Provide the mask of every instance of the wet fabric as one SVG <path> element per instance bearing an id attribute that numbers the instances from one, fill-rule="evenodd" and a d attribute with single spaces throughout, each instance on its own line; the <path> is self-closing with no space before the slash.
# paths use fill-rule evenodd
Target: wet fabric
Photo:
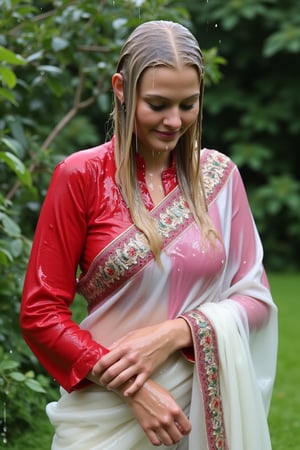
<path id="1" fill-rule="evenodd" d="M 116 413 L 116 396 L 86 382 L 83 378 L 112 343 L 130 330 L 180 316 L 189 322 L 194 334 L 194 349 L 187 349 L 166 363 L 161 373 L 155 374 L 189 414 L 193 429 L 188 439 L 181 443 L 180 450 L 212 450 L 216 448 L 235 450 L 267 450 L 270 446 L 266 421 L 275 373 L 277 341 L 276 308 L 272 300 L 262 262 L 263 252 L 239 172 L 230 159 L 216 151 L 203 150 L 201 160 L 209 213 L 221 239 L 213 245 L 205 242 L 177 185 L 175 165 L 164 174 L 166 198 L 155 208 L 143 181 L 143 161 L 138 158 L 137 165 L 142 194 L 147 196 L 147 206 L 156 221 L 163 239 L 162 268 L 156 264 L 145 239 L 132 223 L 127 207 L 116 184 L 112 142 L 102 146 L 73 155 L 58 166 L 42 211 L 25 284 L 25 301 L 28 325 L 26 339 L 49 371 L 65 389 L 60 400 L 49 405 L 47 411 L 52 422 L 57 427 L 52 449 L 120 449 L 120 442 L 110 430 L 105 436 L 101 422 L 113 417 L 118 435 L 124 444 L 122 450 L 152 448 L 119 397 L 117 404 L 120 409 L 120 422 Z M 220 434 L 208 413 L 208 386 L 201 382 L 210 367 L 210 361 L 198 357 L 200 352 L 210 352 L 215 357 L 218 382 L 214 385 L 218 411 Z M 79 327 L 71 321 L 69 310 L 76 290 L 86 297 L 89 314 Z M 254 431 L 246 420 L 238 430 L 235 425 L 241 412 L 247 418 L 247 404 L 251 399 L 251 411 L 258 411 L 255 419 L 260 425 Z M 201 348 L 195 344 L 205 317 L 207 331 L 215 335 L 213 347 L 208 339 Z M 245 396 L 243 387 L 251 387 L 254 399 Z M 77 264 L 81 266 L 81 276 L 76 283 Z M 88 447 L 83 447 L 83 442 L 89 442 Z"/>

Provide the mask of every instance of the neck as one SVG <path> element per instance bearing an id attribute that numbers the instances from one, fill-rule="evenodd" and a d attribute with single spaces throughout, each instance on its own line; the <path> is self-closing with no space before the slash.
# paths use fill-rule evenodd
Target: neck
<path id="1" fill-rule="evenodd" d="M 143 157 L 145 162 L 146 172 L 151 173 L 160 173 L 166 169 L 170 167 L 171 161 L 171 152 L 169 151 L 164 151 L 162 152 L 155 152 L 147 153 L 147 155 L 142 155 Z"/>

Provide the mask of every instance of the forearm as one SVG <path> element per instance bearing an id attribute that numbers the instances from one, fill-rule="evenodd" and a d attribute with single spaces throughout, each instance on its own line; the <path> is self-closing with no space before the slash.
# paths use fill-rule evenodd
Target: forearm
<path id="1" fill-rule="evenodd" d="M 242 296 L 235 296 L 231 299 L 235 302 L 241 307 L 243 312 L 244 312 L 247 319 L 249 329 L 250 333 L 252 331 L 261 329 L 268 322 L 270 315 L 270 306 L 266 303 L 256 299 L 248 297 Z"/>
<path id="2" fill-rule="evenodd" d="M 181 316 L 172 320 L 167 321 L 167 325 L 171 328 L 168 334 L 170 339 L 171 345 L 171 349 L 173 345 L 172 353 L 178 350 L 192 346 L 192 337 L 189 325 L 187 323 Z"/>

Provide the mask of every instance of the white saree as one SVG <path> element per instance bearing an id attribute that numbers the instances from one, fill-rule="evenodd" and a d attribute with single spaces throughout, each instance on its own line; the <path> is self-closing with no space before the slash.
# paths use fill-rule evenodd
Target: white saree
<path id="1" fill-rule="evenodd" d="M 209 212 L 222 240 L 214 248 L 202 243 L 200 233 L 186 204 L 177 187 L 153 212 L 164 241 L 162 257 L 163 269 L 157 266 L 141 233 L 133 226 L 97 256 L 86 276 L 79 282 L 78 291 L 86 297 L 90 305 L 90 313 L 80 326 L 90 331 L 94 339 L 107 347 L 130 330 L 157 323 L 164 320 L 181 316 L 189 323 L 193 335 L 195 363 L 188 361 L 182 353 L 175 354 L 153 375 L 153 379 L 169 390 L 190 419 L 193 431 L 178 444 L 163 448 L 182 450 L 270 450 L 271 446 L 267 422 L 267 416 L 275 374 L 277 343 L 277 311 L 270 294 L 262 265 L 262 247 L 254 224 L 240 176 L 236 168 L 228 158 L 218 152 L 205 150 L 201 157 Z M 153 447 L 121 398 L 95 385 L 68 394 L 64 389 L 60 400 L 47 405 L 47 413 L 56 430 L 51 450 L 149 450 Z"/>

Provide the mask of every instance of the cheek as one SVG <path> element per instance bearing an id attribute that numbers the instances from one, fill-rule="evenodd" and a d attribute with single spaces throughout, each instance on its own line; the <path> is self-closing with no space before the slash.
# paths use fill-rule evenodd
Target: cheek
<path id="1" fill-rule="evenodd" d="M 152 128 L 153 126 L 153 120 L 151 120 L 151 115 L 148 114 L 150 113 L 144 109 L 146 108 L 139 108 L 136 110 L 135 121 L 135 130 L 136 134 L 141 138 L 142 136 L 144 140 L 148 133 Z"/>
<path id="2" fill-rule="evenodd" d="M 159 119 L 156 114 L 151 111 L 146 107 L 141 106 L 136 109 L 136 121 L 139 126 L 145 127 L 149 126 L 154 123 L 156 123 Z"/>
<path id="3" fill-rule="evenodd" d="M 191 111 L 183 117 L 183 123 L 186 128 L 187 128 L 194 124 L 196 121 L 198 117 L 199 110 L 197 107 L 197 110 L 193 110 Z"/>

